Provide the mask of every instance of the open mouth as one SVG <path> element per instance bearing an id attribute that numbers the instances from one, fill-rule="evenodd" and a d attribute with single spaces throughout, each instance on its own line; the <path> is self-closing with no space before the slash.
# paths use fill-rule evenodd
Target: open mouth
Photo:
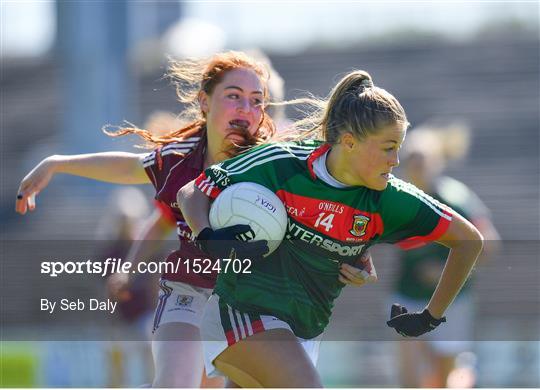
<path id="1" fill-rule="evenodd" d="M 243 131 L 247 131 L 250 125 L 250 122 L 246 120 L 238 119 L 234 119 L 228 122 L 231 128 L 236 130 Z"/>

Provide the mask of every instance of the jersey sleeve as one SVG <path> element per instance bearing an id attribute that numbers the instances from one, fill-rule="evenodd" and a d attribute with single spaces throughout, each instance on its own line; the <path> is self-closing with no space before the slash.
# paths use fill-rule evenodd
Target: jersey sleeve
<path id="1" fill-rule="evenodd" d="M 160 187 L 161 180 L 159 180 L 161 175 L 161 169 L 158 169 L 160 165 L 156 159 L 161 159 L 161 151 L 159 148 L 149 153 L 143 158 L 142 163 L 144 169 L 151 182 L 157 191 Z M 162 166 L 162 160 L 161 163 Z"/>
<path id="2" fill-rule="evenodd" d="M 444 205 L 409 183 L 393 178 L 381 197 L 381 212 L 384 228 L 382 242 L 397 243 L 402 249 L 410 249 L 419 247 L 429 242 L 436 240 L 446 232 L 452 220 L 453 211 L 448 206 Z"/>
<path id="3" fill-rule="evenodd" d="M 146 173 L 158 193 L 161 190 L 165 183 L 172 169 L 185 159 L 187 155 L 195 149 L 201 137 L 192 137 L 185 140 L 172 143 L 156 149 L 151 152 L 143 158 L 142 163 Z"/>
<path id="4" fill-rule="evenodd" d="M 197 177 L 195 181 L 195 184 L 198 189 L 212 199 L 214 199 L 226 188 L 231 184 L 231 181 L 227 170 L 222 168 L 222 164 L 218 164 L 208 168 Z"/>

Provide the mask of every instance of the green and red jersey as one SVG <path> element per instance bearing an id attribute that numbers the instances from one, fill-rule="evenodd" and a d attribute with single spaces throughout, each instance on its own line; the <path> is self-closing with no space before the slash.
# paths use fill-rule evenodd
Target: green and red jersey
<path id="1" fill-rule="evenodd" d="M 247 313 L 272 315 L 288 323 L 298 337 L 312 338 L 322 333 L 329 321 L 334 302 L 344 286 L 338 279 L 340 263 L 354 264 L 366 248 L 377 243 L 417 243 L 435 240 L 445 232 L 452 219 L 452 211 L 410 184 L 393 177 L 384 191 L 376 191 L 362 186 L 339 188 L 331 186 L 317 177 L 312 164 L 329 150 L 330 145 L 314 141 L 269 144 L 257 147 L 246 153 L 208 168 L 195 180 L 198 188 L 213 199 L 226 187 L 239 182 L 253 182 L 269 188 L 284 202 L 288 216 L 288 225 L 285 239 L 276 251 L 264 259 L 255 260 L 249 274 L 224 273 L 218 276 L 215 292 L 230 306 Z"/>

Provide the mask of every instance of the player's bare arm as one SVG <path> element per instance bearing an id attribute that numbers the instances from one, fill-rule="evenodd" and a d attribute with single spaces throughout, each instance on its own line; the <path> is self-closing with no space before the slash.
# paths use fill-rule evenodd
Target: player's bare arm
<path id="1" fill-rule="evenodd" d="M 35 196 L 46 187 L 55 174 L 61 173 L 84 177 L 106 182 L 122 184 L 140 184 L 149 183 L 149 179 L 145 172 L 141 162 L 146 154 L 138 154 L 122 152 L 106 152 L 66 156 L 56 155 L 50 156 L 43 160 L 26 175 L 21 182 L 17 193 L 16 212 L 24 215 L 29 210 L 35 210 Z"/>
<path id="2" fill-rule="evenodd" d="M 467 279 L 482 249 L 483 243 L 483 238 L 479 231 L 468 221 L 456 212 L 448 229 L 437 241 L 451 249 L 450 253 L 438 284 L 432 297 L 427 307 L 432 316 L 436 318 L 441 318 L 460 290 L 462 286 Z"/>
<path id="3" fill-rule="evenodd" d="M 194 180 L 185 185 L 178 191 L 177 198 L 178 205 L 186 221 L 195 235 L 197 235 L 205 228 L 210 226 L 208 215 L 210 207 L 210 199 L 196 187 Z"/>

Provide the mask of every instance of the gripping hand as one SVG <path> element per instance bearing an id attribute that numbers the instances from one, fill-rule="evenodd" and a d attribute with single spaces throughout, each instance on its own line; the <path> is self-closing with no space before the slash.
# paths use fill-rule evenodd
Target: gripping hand
<path id="1" fill-rule="evenodd" d="M 252 232 L 249 225 L 235 225 L 228 227 L 214 230 L 208 227 L 202 230 L 197 237 L 195 241 L 198 247 L 206 253 L 216 258 L 238 258 L 242 259 L 247 258 L 251 259 L 261 257 L 269 251 L 267 240 L 247 241 L 243 241 L 243 237 L 249 237 L 249 233 Z"/>

